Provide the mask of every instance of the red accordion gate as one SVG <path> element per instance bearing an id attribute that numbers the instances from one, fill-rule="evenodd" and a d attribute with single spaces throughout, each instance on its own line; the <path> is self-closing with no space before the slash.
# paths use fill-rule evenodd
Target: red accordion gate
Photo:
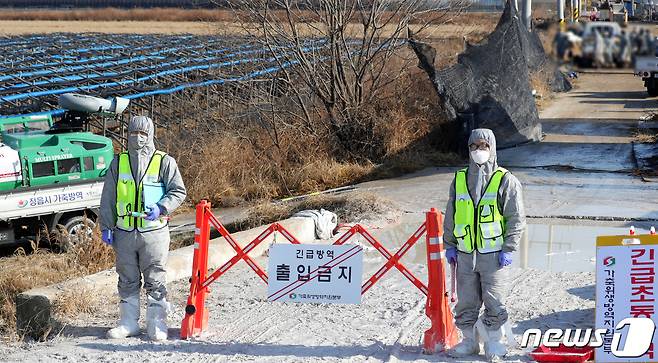
<path id="1" fill-rule="evenodd" d="M 423 344 L 424 352 L 429 354 L 452 347 L 458 341 L 457 332 L 449 305 L 445 279 L 445 252 L 443 248 L 442 229 L 442 215 L 433 208 L 426 215 L 426 220 L 416 231 L 395 253 L 391 252 L 363 227 L 358 224 L 352 227 L 335 241 L 335 245 L 345 244 L 352 237 L 360 235 L 378 251 L 386 259 L 386 263 L 377 270 L 362 286 L 362 295 L 366 292 L 390 270 L 395 268 L 427 297 L 426 314 L 431 322 L 431 327 L 424 334 Z M 210 292 L 209 285 L 242 260 L 267 284 L 268 276 L 261 266 L 247 254 L 277 231 L 290 243 L 297 244 L 301 243 L 279 223 L 272 224 L 257 237 L 242 248 L 211 211 L 209 202 L 203 200 L 196 207 L 196 223 L 193 268 L 190 284 L 190 291 L 181 328 L 181 338 L 186 339 L 198 335 L 208 327 L 208 310 L 205 304 L 206 294 Z M 210 230 L 212 225 L 235 251 L 236 255 L 208 276 L 208 254 Z M 426 238 L 428 277 L 427 286 L 402 264 L 400 260 L 424 234 Z"/>

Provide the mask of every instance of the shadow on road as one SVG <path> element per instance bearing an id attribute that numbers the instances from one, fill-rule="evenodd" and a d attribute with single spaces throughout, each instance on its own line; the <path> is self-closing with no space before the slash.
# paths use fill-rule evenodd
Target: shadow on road
<path id="1" fill-rule="evenodd" d="M 517 322 L 517 326 L 512 330 L 516 334 L 522 334 L 528 329 L 539 329 L 543 331 L 552 328 L 560 328 L 564 329 L 571 328 L 579 328 L 584 329 L 593 327 L 595 323 L 594 308 L 588 309 L 577 309 L 577 307 L 566 307 L 569 308 L 575 308 L 572 310 L 560 311 L 549 314 L 544 314 L 535 318 Z"/>
<path id="2" fill-rule="evenodd" d="M 649 98 L 648 92 L 642 91 L 611 91 L 607 92 L 601 91 L 603 92 L 572 92 L 574 95 L 574 97 L 581 98 L 597 98 L 606 99 L 629 100 L 644 100 Z"/>

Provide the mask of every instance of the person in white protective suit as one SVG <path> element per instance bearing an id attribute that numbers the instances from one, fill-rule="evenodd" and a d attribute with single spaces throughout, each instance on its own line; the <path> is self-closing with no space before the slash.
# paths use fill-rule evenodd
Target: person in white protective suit
<path id="1" fill-rule="evenodd" d="M 103 241 L 114 248 L 116 256 L 116 270 L 119 276 L 118 291 L 121 300 L 119 305 L 120 317 L 117 327 L 109 330 L 107 334 L 109 338 L 123 338 L 140 334 L 139 318 L 140 314 L 140 291 L 142 284 L 142 274 L 147 297 L 146 325 L 149 337 L 154 340 L 166 340 L 168 330 L 166 321 L 169 307 L 166 297 L 166 264 L 169 250 L 170 238 L 167 218 L 186 198 L 186 190 L 174 158 L 154 148 L 154 127 L 151 119 L 144 116 L 136 116 L 131 119 L 128 128 L 128 151 L 116 155 L 107 172 L 102 193 L 100 209 L 100 224 Z"/>
<path id="2" fill-rule="evenodd" d="M 444 222 L 444 240 L 446 244 L 446 256 L 450 264 L 456 264 L 457 294 L 458 301 L 455 310 L 455 321 L 463 336 L 463 340 L 447 353 L 453 357 L 464 357 L 480 353 L 480 348 L 475 326 L 484 303 L 484 313 L 481 319 L 486 332 L 484 348 L 486 357 L 491 361 L 498 361 L 508 353 L 503 342 L 503 325 L 508 321 L 508 314 L 503 302 L 503 269 L 512 263 L 512 254 L 516 249 L 525 228 L 525 218 L 521 185 L 517 178 L 497 164 L 496 141 L 493 132 L 488 129 L 474 129 L 468 140 L 470 154 L 468 167 L 457 172 L 452 184 Z"/>

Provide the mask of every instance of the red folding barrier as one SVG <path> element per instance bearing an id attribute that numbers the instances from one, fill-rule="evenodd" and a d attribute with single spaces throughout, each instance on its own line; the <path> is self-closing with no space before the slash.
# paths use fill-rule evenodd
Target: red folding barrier
<path id="1" fill-rule="evenodd" d="M 429 295 L 428 296 L 426 306 L 426 314 L 429 318 L 431 322 L 431 327 L 424 334 L 424 345 L 423 349 L 426 354 L 432 354 L 436 351 L 447 350 L 458 343 L 458 335 L 449 304 L 445 280 L 445 251 L 443 247 L 443 216 L 433 208 L 426 215 L 426 222 L 427 232 L 426 236 Z"/>
<path id="2" fill-rule="evenodd" d="M 390 270 L 394 267 L 425 295 L 427 296 L 426 313 L 431 322 L 431 328 L 424 333 L 423 351 L 428 354 L 447 349 L 456 344 L 457 335 L 449 305 L 445 282 L 444 251 L 442 245 L 442 217 L 434 208 L 426 214 L 426 220 L 406 242 L 393 254 L 363 227 L 358 224 L 352 227 L 333 243 L 340 246 L 356 235 L 360 235 L 385 257 L 386 263 L 373 274 L 362 286 L 362 294 L 366 292 Z M 268 279 L 266 272 L 247 254 L 275 232 L 280 232 L 285 239 L 294 244 L 299 244 L 298 240 L 277 222 L 271 225 L 252 241 L 242 248 L 210 210 L 210 203 L 202 200 L 197 206 L 193 269 L 190 281 L 190 291 L 181 328 L 181 338 L 186 339 L 198 335 L 207 328 L 208 312 L 205 303 L 206 294 L 210 292 L 209 285 L 220 277 L 241 260 L 245 262 L 266 284 Z M 399 261 L 424 234 L 426 235 L 428 270 L 428 287 Z M 210 229 L 211 224 L 235 251 L 236 255 L 208 276 L 207 266 Z"/>

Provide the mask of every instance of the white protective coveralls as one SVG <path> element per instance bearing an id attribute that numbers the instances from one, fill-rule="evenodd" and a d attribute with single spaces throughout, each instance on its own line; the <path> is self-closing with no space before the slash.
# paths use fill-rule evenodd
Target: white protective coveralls
<path id="1" fill-rule="evenodd" d="M 504 274 L 503 268 L 499 264 L 499 252 L 482 254 L 476 251 L 469 253 L 457 252 L 457 292 L 458 300 L 455 310 L 455 321 L 464 336 L 463 344 L 472 344 L 468 347 L 458 346 L 450 354 L 456 356 L 476 354 L 480 351 L 474 332 L 474 325 L 478 319 L 481 307 L 484 303 L 484 312 L 482 319 L 490 338 L 502 340 L 502 325 L 508 320 L 508 314 L 503 302 Z M 504 242 L 501 251 L 512 252 L 516 250 L 526 226 L 521 184 L 514 175 L 508 173 L 502 178 L 497 198 L 505 220 Z M 474 129 L 469 137 L 468 146 L 481 139 L 486 140 L 490 147 L 490 159 L 482 165 L 477 165 L 469 155 L 467 183 L 474 205 L 477 205 L 497 167 L 496 140 L 492 131 L 488 129 Z M 450 194 L 444 221 L 444 241 L 448 247 L 457 247 L 457 241 L 453 234 L 455 202 L 455 179 L 450 186 Z M 506 355 L 502 351 L 495 355 Z M 500 345 L 496 344 L 497 348 L 502 349 Z"/>
<path id="2" fill-rule="evenodd" d="M 117 215 L 116 206 L 117 192 L 118 158 L 115 157 L 107 172 L 102 193 L 100 209 L 100 222 L 101 230 L 113 230 L 112 245 L 116 254 L 116 270 L 119 276 L 118 291 L 121 299 L 120 306 L 120 320 L 118 326 L 107 333 L 110 338 L 117 338 L 139 335 L 139 300 L 143 277 L 148 300 L 147 311 L 147 332 L 152 339 L 161 340 L 166 339 L 167 335 L 166 319 L 169 306 L 166 300 L 166 266 L 169 249 L 170 239 L 168 227 L 146 232 L 135 230 L 128 232 L 116 228 Z M 129 137 L 128 142 L 129 159 L 134 180 L 141 180 L 156 149 L 153 141 L 154 135 L 154 127 L 151 119 L 144 116 L 136 116 L 131 119 L 128 128 Z M 186 190 L 178 166 L 171 156 L 167 155 L 162 159 L 159 177 L 164 186 L 164 195 L 157 203 L 163 215 L 171 214 L 186 198 Z M 148 133 L 147 137 L 130 135 L 134 130 Z"/>

